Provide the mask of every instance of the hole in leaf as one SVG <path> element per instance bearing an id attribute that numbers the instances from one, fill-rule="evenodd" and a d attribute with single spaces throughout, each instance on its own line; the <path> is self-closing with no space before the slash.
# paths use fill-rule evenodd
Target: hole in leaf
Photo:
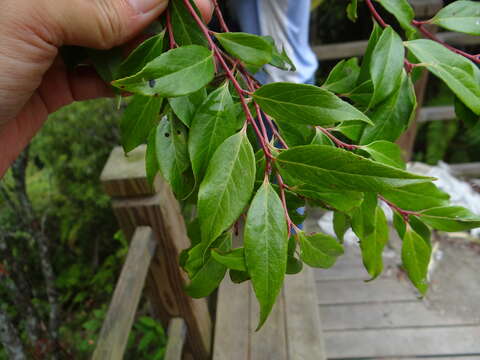
<path id="1" fill-rule="evenodd" d="M 168 137 L 171 135 L 169 133 L 165 133 L 165 137 L 169 138 Z"/>
<path id="2" fill-rule="evenodd" d="M 154 88 L 156 83 L 157 82 L 153 79 L 149 80 L 148 83 L 150 88 Z"/>

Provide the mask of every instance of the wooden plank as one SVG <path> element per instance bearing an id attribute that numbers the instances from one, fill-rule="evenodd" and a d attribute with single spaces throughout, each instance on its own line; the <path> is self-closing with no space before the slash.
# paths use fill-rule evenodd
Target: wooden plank
<path id="1" fill-rule="evenodd" d="M 285 299 L 282 291 L 277 300 L 269 317 L 263 327 L 259 331 L 255 332 L 258 323 L 259 315 L 259 307 L 253 290 L 251 291 L 250 322 L 251 326 L 250 351 L 250 360 L 288 360 L 287 349 L 287 343 L 285 325 Z"/>
<path id="2" fill-rule="evenodd" d="M 454 164 L 450 164 L 451 169 L 454 174 L 461 176 L 474 178 L 476 177 L 480 177 L 480 162 L 473 162 L 475 163 Z"/>
<path id="3" fill-rule="evenodd" d="M 420 110 L 418 121 L 419 123 L 423 123 L 431 121 L 436 121 L 449 120 L 456 119 L 455 111 L 453 106 L 438 106 L 434 107 L 425 107 Z"/>
<path id="4" fill-rule="evenodd" d="M 250 285 L 247 281 L 241 284 L 234 284 L 227 276 L 223 281 L 218 290 L 217 307 L 215 327 L 215 337 L 213 355 L 213 360 L 222 360 L 226 359 L 233 360 L 246 360 L 249 356 L 250 316 Z"/>
<path id="5" fill-rule="evenodd" d="M 390 357 L 423 356 L 446 355 L 444 356 L 475 354 L 480 354 L 480 326 L 461 326 L 459 327 L 424 328 L 390 329 L 374 330 L 340 331 L 325 332 L 326 336 L 327 352 L 330 359 Z"/>
<path id="6" fill-rule="evenodd" d="M 326 360 L 326 355 L 323 331 L 318 306 L 315 283 L 312 270 L 308 267 L 304 267 L 304 270 L 299 274 L 291 276 L 287 276 L 284 287 L 286 326 L 286 336 L 288 343 L 288 360 Z"/>
<path id="7" fill-rule="evenodd" d="M 410 327 L 442 326 L 463 325 L 480 325 L 473 317 L 470 322 L 463 318 L 459 317 L 427 307 L 427 304 L 419 300 L 410 302 L 394 303 L 359 304 L 337 305 L 328 305 L 320 306 L 320 312 L 323 326 L 325 331 L 338 330 L 349 330 L 372 329 L 387 328 Z"/>
<path id="8" fill-rule="evenodd" d="M 187 329 L 186 324 L 184 320 L 180 318 L 175 318 L 170 321 L 168 332 L 168 340 L 164 358 L 164 360 L 181 360 L 182 358 L 183 349 L 185 342 L 186 335 Z"/>
<path id="9" fill-rule="evenodd" d="M 113 197 L 126 197 L 148 195 L 154 194 L 154 189 L 148 182 L 146 176 L 145 164 L 144 160 L 146 152 L 146 145 L 142 145 L 125 156 L 124 150 L 120 147 L 115 147 L 112 151 L 100 177 L 104 190 L 107 194 Z"/>
<path id="10" fill-rule="evenodd" d="M 323 305 L 330 304 L 348 304 L 393 301 L 409 301 L 417 299 L 414 289 L 409 287 L 406 283 L 402 283 L 395 279 L 378 279 L 368 283 L 356 280 L 317 281 L 317 293 L 319 304 Z"/>
<path id="11" fill-rule="evenodd" d="M 332 60 L 360 56 L 364 54 L 368 44 L 368 40 L 360 40 L 362 41 L 342 42 L 344 43 L 325 44 L 314 46 L 313 49 L 319 60 Z M 449 32 L 443 32 L 438 34 L 439 39 L 446 42 L 451 45 L 458 46 L 472 46 L 480 44 L 480 37 L 471 35 Z"/>
<path id="12" fill-rule="evenodd" d="M 119 147 L 114 150 L 104 170 L 102 177 L 107 192 L 113 196 L 118 196 L 112 202 L 114 211 L 121 227 L 125 234 L 130 237 L 137 226 L 151 226 L 158 244 L 157 251 L 151 264 L 147 284 L 147 294 L 155 314 L 167 328 L 170 318 L 179 317 L 184 319 L 188 327 L 186 351 L 192 353 L 195 359 L 210 359 L 211 351 L 212 323 L 206 299 L 193 299 L 186 294 L 183 289 L 188 282 L 188 277 L 181 269 L 178 262 L 180 253 L 190 245 L 180 207 L 169 185 L 158 176 L 155 181 L 154 188 L 149 187 L 145 173 L 144 165 L 145 147 L 140 147 L 126 158 Z"/>
<path id="13" fill-rule="evenodd" d="M 110 306 L 100 334 L 96 349 L 92 358 L 94 360 L 117 360 L 122 359 L 128 340 L 129 335 L 141 296 L 150 263 L 154 255 L 156 246 L 156 242 L 150 227 L 139 227 L 136 231 L 130 246 L 127 258 L 116 286 Z"/>

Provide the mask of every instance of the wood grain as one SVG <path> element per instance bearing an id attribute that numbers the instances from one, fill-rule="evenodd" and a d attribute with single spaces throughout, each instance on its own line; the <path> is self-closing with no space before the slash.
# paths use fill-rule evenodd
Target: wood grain
<path id="1" fill-rule="evenodd" d="M 175 318 L 170 321 L 168 329 L 168 340 L 164 360 L 182 360 L 183 349 L 185 342 L 187 328 L 186 324 L 184 320 L 180 318 Z"/>
<path id="2" fill-rule="evenodd" d="M 94 360 L 118 360 L 122 359 L 128 340 L 129 335 L 141 296 L 150 263 L 154 255 L 157 243 L 150 227 L 139 227 L 136 231 L 130 246 L 127 258 L 116 286 L 110 306 L 100 334 L 96 349 L 92 358 Z"/>
<path id="3" fill-rule="evenodd" d="M 322 325 L 322 321 L 319 313 L 315 282 L 311 268 L 305 267 L 303 271 L 299 274 L 291 276 L 287 276 L 284 287 L 285 307 L 285 316 L 286 336 L 288 343 L 288 360 L 327 360 Z"/>

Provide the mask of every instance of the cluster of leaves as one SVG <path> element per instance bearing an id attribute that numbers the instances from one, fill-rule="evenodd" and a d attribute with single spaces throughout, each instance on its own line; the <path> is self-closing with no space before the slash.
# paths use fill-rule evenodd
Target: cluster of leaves
<path id="1" fill-rule="evenodd" d="M 148 144 L 146 162 L 148 176 L 152 180 L 159 171 L 180 200 L 196 204 L 197 216 L 188 224 L 192 245 L 179 260 L 192 281 L 186 290 L 192 297 L 205 297 L 214 291 L 228 271 L 233 282 L 251 281 L 261 309 L 259 327 L 264 323 L 281 288 L 285 274 L 299 273 L 303 264 L 323 268 L 331 267 L 343 252 L 342 237 L 350 226 L 360 239 L 363 261 L 372 279 L 382 272 L 382 251 L 388 240 L 387 220 L 378 202 L 386 202 L 395 212 L 394 226 L 403 240 L 402 259 L 409 278 L 422 294 L 427 290 L 426 274 L 431 254 L 430 230 L 457 231 L 480 227 L 480 218 L 460 207 L 448 206 L 448 196 L 433 184 L 434 179 L 406 172 L 400 148 L 393 143 L 407 128 L 417 108 L 413 84 L 424 67 L 445 82 L 457 97 L 459 105 L 470 115 L 480 114 L 480 71 L 475 64 L 480 58 L 440 44 L 424 27 L 429 22 L 452 30 L 480 35 L 476 14 L 480 4 L 468 1 L 458 1 L 440 11 L 432 20 L 422 22 L 414 20 L 414 12 L 406 0 L 380 0 L 376 1 L 395 17 L 405 33 L 406 41 L 378 15 L 372 0 L 365 1 L 376 21 L 361 65 L 355 58 L 337 64 L 322 87 L 287 83 L 258 84 L 251 74 L 268 65 L 292 71 L 291 61 L 269 38 L 242 33 L 229 33 L 216 6 L 224 32 L 214 33 L 208 29 L 190 0 L 172 0 L 164 22 L 165 29 L 139 46 L 114 72 L 113 86 L 134 96 L 122 119 L 122 139 L 126 153 L 144 142 Z M 334 211 L 334 225 L 338 239 L 322 234 L 306 234 L 295 225 L 300 219 L 296 210 L 306 203 Z M 348 9 L 351 19 L 356 18 L 357 0 L 353 0 Z M 232 246 L 234 233 L 243 234 L 243 242 Z M 432 39 L 417 39 L 421 32 Z"/>

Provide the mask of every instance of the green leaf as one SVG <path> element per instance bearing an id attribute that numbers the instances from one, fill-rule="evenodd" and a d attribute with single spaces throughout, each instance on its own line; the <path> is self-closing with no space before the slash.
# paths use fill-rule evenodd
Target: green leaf
<path id="1" fill-rule="evenodd" d="M 260 67 L 270 62 L 272 59 L 274 49 L 271 42 L 260 36 L 252 34 L 230 32 L 232 33 L 216 33 L 215 36 L 222 46 L 231 54 L 246 64 Z"/>
<path id="2" fill-rule="evenodd" d="M 270 312 L 281 289 L 287 266 L 288 234 L 287 224 L 281 200 L 273 188 L 268 182 L 264 182 L 254 198 L 249 209 L 245 226 L 244 239 L 245 254 L 247 266 L 255 293 L 260 305 L 260 317 L 257 330 L 264 324 Z"/>
<path id="3" fill-rule="evenodd" d="M 358 0 L 351 0 L 347 7 L 347 15 L 349 19 L 353 22 L 357 22 L 356 21 L 358 17 L 357 11 L 358 5 Z"/>
<path id="4" fill-rule="evenodd" d="M 248 272 L 243 272 L 234 270 L 230 270 L 229 273 L 231 281 L 236 284 L 239 284 L 244 282 L 250 280 L 250 274 L 249 276 Z"/>
<path id="5" fill-rule="evenodd" d="M 421 212 L 420 217 L 423 222 L 435 229 L 448 232 L 464 231 L 467 230 L 480 227 L 480 216 L 474 214 L 469 210 L 459 206 L 445 206 L 429 209 Z"/>
<path id="6" fill-rule="evenodd" d="M 150 184 L 152 185 L 159 170 L 158 161 L 156 155 L 156 128 L 153 128 L 148 138 L 147 145 L 147 149 L 145 158 L 146 168 L 146 172 L 147 178 Z"/>
<path id="7" fill-rule="evenodd" d="M 400 88 L 386 100 L 373 110 L 370 116 L 375 125 L 365 127 L 362 133 L 360 141 L 361 144 L 367 144 L 377 140 L 385 140 L 395 142 L 406 129 L 414 116 L 417 105 L 414 88 L 410 78 L 404 74 L 402 84 Z"/>
<path id="8" fill-rule="evenodd" d="M 198 91 L 185 96 L 170 98 L 168 99 L 170 106 L 179 119 L 188 127 L 190 127 L 194 116 L 197 110 L 200 106 L 206 99 L 207 95 L 205 88 L 203 88 Z"/>
<path id="9" fill-rule="evenodd" d="M 130 102 L 121 119 L 120 129 L 121 128 L 122 143 L 124 150 L 127 153 L 131 151 L 140 145 L 146 143 L 148 137 L 151 131 L 158 122 L 160 109 L 163 102 L 163 99 L 159 97 L 148 97 L 140 95 L 135 95 Z"/>
<path id="10" fill-rule="evenodd" d="M 428 182 L 431 178 L 410 173 L 369 160 L 345 150 L 323 145 L 307 145 L 284 151 L 279 155 L 275 163 L 289 186 L 306 185 L 312 189 L 331 189 L 335 191 L 347 190 L 383 193 L 387 189 L 403 186 L 410 184 Z"/>
<path id="11" fill-rule="evenodd" d="M 427 280 L 428 268 L 431 256 L 431 245 L 427 242 L 408 225 L 407 226 L 405 233 L 403 237 L 402 254 L 402 261 L 406 271 L 410 279 L 423 296 L 426 293 L 428 286 Z"/>
<path id="12" fill-rule="evenodd" d="M 368 80 L 354 88 L 350 93 L 344 95 L 352 100 L 356 104 L 366 109 L 370 103 L 372 98 L 374 89 L 373 88 L 373 84 L 371 80 Z"/>
<path id="13" fill-rule="evenodd" d="M 285 83 L 279 83 L 265 85 L 255 92 L 253 96 L 255 100 L 267 114 L 280 122 L 292 122 L 310 125 L 331 125 L 340 122 L 355 120 L 360 120 L 372 124 L 369 118 L 351 105 L 340 99 L 332 93 L 328 91 L 312 85 Z"/>
<path id="14" fill-rule="evenodd" d="M 343 243 L 345 234 L 348 230 L 350 228 L 351 224 L 350 218 L 345 214 L 341 212 L 337 211 L 335 211 L 333 215 L 333 225 L 335 233 L 338 239 L 341 243 Z"/>
<path id="15" fill-rule="evenodd" d="M 250 200 L 254 186 L 255 176 L 255 159 L 252 147 L 244 131 L 232 136 L 223 142 L 214 154 L 209 165 L 204 179 L 200 186 L 198 198 L 198 215 L 201 223 L 202 241 L 210 243 L 216 239 L 222 232 L 231 227 L 242 213 Z"/>
<path id="16" fill-rule="evenodd" d="M 430 208 L 448 205 L 449 195 L 440 190 L 431 182 L 426 183 L 416 184 L 411 184 L 387 190 L 382 193 L 382 196 L 402 209 L 410 211 L 419 211 Z"/>
<path id="17" fill-rule="evenodd" d="M 173 32 L 176 43 L 181 46 L 192 45 L 197 45 L 208 46 L 208 43 L 204 35 L 191 15 L 185 6 L 182 0 L 171 0 L 169 6 Z M 194 1 L 189 1 L 199 15 L 200 14 Z"/>
<path id="18" fill-rule="evenodd" d="M 480 3 L 472 1 L 456 1 L 441 9 L 429 22 L 437 25 L 452 31 L 465 33 L 473 35 L 480 35 Z"/>
<path id="19" fill-rule="evenodd" d="M 226 83 L 210 94 L 204 102 L 198 109 L 193 119 L 189 136 L 189 151 L 192 163 L 192 167 L 197 180 L 201 180 L 212 157 L 219 146 L 229 137 L 236 133 L 242 126 L 241 118 L 238 118 L 234 107 L 233 100 L 229 90 L 229 84 Z"/>
<path id="20" fill-rule="evenodd" d="M 343 60 L 338 63 L 330 73 L 326 81 L 321 87 L 327 90 L 340 94 L 349 92 L 356 88 L 356 82 L 360 72 L 360 68 L 358 64 L 358 58 L 352 58 L 348 60 Z"/>
<path id="21" fill-rule="evenodd" d="M 329 187 L 322 188 L 318 185 L 311 187 L 305 185 L 305 184 L 295 185 L 293 190 L 299 194 L 309 199 L 320 201 L 329 208 L 340 211 L 347 212 L 360 205 L 363 200 L 363 193 L 354 191 L 332 191 Z"/>
<path id="22" fill-rule="evenodd" d="M 313 126 L 301 124 L 293 122 L 282 121 L 276 120 L 275 122 L 282 137 L 285 141 L 289 147 L 293 147 L 310 143 L 314 137 L 316 132 L 315 128 Z"/>
<path id="23" fill-rule="evenodd" d="M 428 70 L 445 82 L 445 83 L 463 103 L 478 115 L 480 115 L 480 71 L 476 65 L 462 56 L 454 53 L 438 43 L 430 40 L 420 39 L 406 42 L 405 45 L 418 59 L 422 65 L 428 68 Z"/>
<path id="24" fill-rule="evenodd" d="M 247 272 L 245 260 L 244 248 L 238 248 L 226 253 L 222 253 L 217 250 L 212 250 L 212 256 L 215 260 L 229 269 L 243 272 Z"/>
<path id="25" fill-rule="evenodd" d="M 382 33 L 383 29 L 374 21 L 374 27 L 371 34 L 369 39 L 367 48 L 362 61 L 361 68 L 359 76 L 357 80 L 357 85 L 363 84 L 367 81 L 371 80 L 370 69 L 372 59 L 372 55 L 378 41 Z"/>
<path id="26" fill-rule="evenodd" d="M 191 280 L 190 284 L 185 288 L 187 294 L 194 298 L 202 298 L 209 295 L 219 286 L 225 275 L 227 270 L 227 267 L 217 261 L 211 256 L 209 256 L 204 263 L 198 270 Z M 219 238 L 214 244 L 215 247 L 222 251 L 228 251 L 231 249 L 232 239 L 232 233 L 226 233 Z"/>
<path id="27" fill-rule="evenodd" d="M 116 87 L 122 90 L 149 96 L 157 94 L 164 97 L 173 97 L 187 95 L 203 88 L 213 79 L 215 70 L 212 52 L 205 47 L 194 45 L 190 45 L 168 51 L 149 63 L 138 73 L 132 76 L 117 80 L 111 83 Z"/>
<path id="28" fill-rule="evenodd" d="M 151 61 L 157 58 L 163 53 L 164 49 L 164 41 L 165 31 L 162 31 L 161 33 L 150 38 L 145 41 L 134 50 L 120 65 L 115 78 L 121 78 L 136 74 L 140 71 Z"/>
<path id="29" fill-rule="evenodd" d="M 371 76 L 374 88 L 374 92 L 370 106 L 372 107 L 386 99 L 400 87 L 401 83 L 401 76 L 404 64 L 405 50 L 401 38 L 391 27 L 387 27 L 383 32 L 378 41 L 373 51 L 371 60 L 370 69 Z"/>
<path id="30" fill-rule="evenodd" d="M 288 257 L 287 261 L 287 265 L 286 274 L 290 275 L 294 275 L 300 273 L 303 269 L 303 262 L 292 256 L 293 257 Z"/>
<path id="31" fill-rule="evenodd" d="M 117 72 L 122 61 L 122 53 L 120 48 L 117 47 L 109 50 L 105 50 L 87 49 L 88 56 L 92 63 L 95 69 L 104 82 L 109 83 L 116 78 Z"/>
<path id="32" fill-rule="evenodd" d="M 165 179 L 171 186 L 173 191 L 179 198 L 184 199 L 193 191 L 194 184 L 190 177 L 186 175 L 190 165 L 187 146 L 187 136 L 186 129 L 176 117 L 170 112 L 168 116 L 164 116 L 157 127 L 156 138 L 156 155 L 161 173 Z"/>
<path id="33" fill-rule="evenodd" d="M 389 230 L 387 220 L 383 210 L 377 204 L 377 196 L 371 193 L 366 195 L 366 199 L 362 205 L 354 214 L 352 218 L 352 228 L 359 238 L 363 262 L 366 269 L 372 278 L 372 280 L 378 277 L 381 273 L 383 269 L 383 250 L 388 241 L 389 235 Z"/>
<path id="34" fill-rule="evenodd" d="M 301 251 L 301 260 L 311 267 L 322 268 L 330 268 L 335 264 L 338 257 L 344 254 L 344 247 L 334 238 L 325 234 L 318 233 L 307 237 L 302 231 L 298 235 Z"/>
<path id="35" fill-rule="evenodd" d="M 377 141 L 368 145 L 362 146 L 361 149 L 367 152 L 374 160 L 384 164 L 404 170 L 406 169 L 406 165 L 402 157 L 402 151 L 398 145 L 394 143 L 386 141 Z"/>
<path id="36" fill-rule="evenodd" d="M 406 31 L 408 39 L 415 35 L 416 31 L 415 27 L 412 25 L 415 15 L 414 11 L 407 0 L 377 0 L 388 12 L 395 16 L 401 27 Z"/>
<path id="37" fill-rule="evenodd" d="M 314 137 L 310 144 L 315 145 L 329 145 L 334 146 L 334 144 L 332 140 L 321 131 L 319 128 L 315 129 L 316 132 Z M 309 143 L 307 142 L 306 144 L 305 142 L 297 145 L 304 145 Z"/>
<path id="38" fill-rule="evenodd" d="M 272 55 L 272 59 L 269 64 L 282 70 L 289 71 L 296 71 L 296 68 L 293 62 L 290 58 L 283 47 L 281 53 L 277 48 L 274 39 L 270 36 L 261 36 L 272 45 L 273 51 Z"/>

